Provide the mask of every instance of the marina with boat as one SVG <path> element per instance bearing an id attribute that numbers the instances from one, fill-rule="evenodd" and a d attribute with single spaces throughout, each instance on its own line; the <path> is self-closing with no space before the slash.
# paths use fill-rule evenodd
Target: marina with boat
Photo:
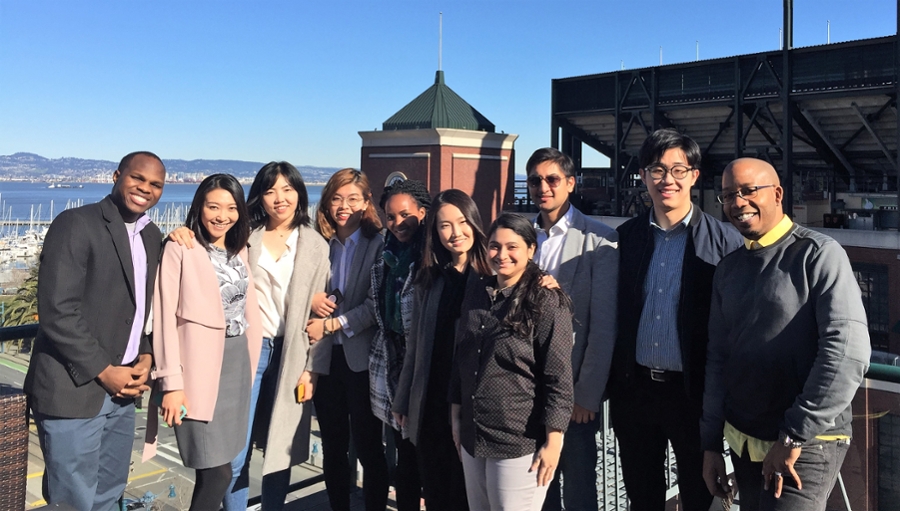
<path id="1" fill-rule="evenodd" d="M 38 261 L 46 233 L 53 219 L 62 211 L 99 201 L 108 194 L 111 187 L 110 183 L 7 182 L 0 183 L 0 294 L 14 294 L 16 290 L 27 277 L 30 269 Z M 147 213 L 164 233 L 182 225 L 190 207 L 190 202 L 196 188 L 197 183 L 168 183 L 159 204 Z M 310 184 L 307 188 L 312 214 L 317 206 L 322 186 Z"/>

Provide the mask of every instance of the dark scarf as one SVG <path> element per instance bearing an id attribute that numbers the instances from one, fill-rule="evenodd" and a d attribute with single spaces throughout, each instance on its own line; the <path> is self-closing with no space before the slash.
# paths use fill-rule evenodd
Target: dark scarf
<path id="1" fill-rule="evenodd" d="M 389 232 L 383 253 L 383 258 L 385 266 L 382 301 L 384 305 L 384 312 L 383 316 L 385 328 L 403 337 L 404 331 L 401 310 L 401 294 L 404 285 L 409 275 L 411 265 L 414 260 L 415 252 L 414 248 L 416 244 L 413 240 L 407 243 L 401 243 Z"/>

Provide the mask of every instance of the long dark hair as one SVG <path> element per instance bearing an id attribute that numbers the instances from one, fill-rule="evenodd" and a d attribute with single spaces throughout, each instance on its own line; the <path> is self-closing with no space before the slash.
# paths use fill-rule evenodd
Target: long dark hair
<path id="1" fill-rule="evenodd" d="M 433 200 L 425 220 L 425 234 L 420 271 L 416 275 L 415 285 L 420 286 L 424 289 L 430 289 L 441 269 L 452 263 L 452 257 L 448 249 L 442 244 L 438 233 L 437 216 L 441 208 L 446 205 L 452 205 L 459 209 L 468 224 L 472 230 L 474 239 L 472 247 L 468 253 L 468 263 L 479 274 L 489 276 L 492 272 L 488 263 L 487 250 L 487 238 L 482 228 L 482 221 L 478 208 L 470 196 L 457 189 L 451 189 L 440 192 Z"/>
<path id="2" fill-rule="evenodd" d="M 268 220 L 268 215 L 265 210 L 262 198 L 266 191 L 274 186 L 279 176 L 283 176 L 290 186 L 296 190 L 298 197 L 294 217 L 290 225 L 291 228 L 310 225 L 310 217 L 308 211 L 309 202 L 307 189 L 300 173 L 293 165 L 285 161 L 277 162 L 273 161 L 265 165 L 258 171 L 250 188 L 247 201 L 250 218 L 250 227 L 255 229 L 266 224 Z"/>
<path id="3" fill-rule="evenodd" d="M 365 174 L 358 170 L 351 168 L 345 168 L 334 173 L 329 179 L 322 192 L 316 214 L 316 227 L 319 232 L 326 240 L 330 240 L 336 233 L 337 225 L 331 216 L 330 207 L 331 200 L 339 189 L 349 184 L 355 184 L 360 190 L 369 207 L 365 210 L 360 221 L 360 227 L 362 235 L 371 240 L 382 228 L 381 221 L 374 206 L 369 182 Z"/>
<path id="4" fill-rule="evenodd" d="M 529 260 L 523 274 L 515 286 L 509 299 L 511 304 L 502 324 L 516 335 L 522 337 L 527 337 L 532 335 L 537 320 L 541 313 L 542 298 L 546 298 L 545 292 L 557 294 L 560 304 L 571 309 L 571 300 L 560 288 L 549 290 L 541 287 L 540 280 L 543 273 L 534 260 Z M 531 222 L 523 216 L 511 213 L 502 213 L 492 224 L 488 233 L 488 239 L 500 228 L 509 229 L 522 238 L 528 247 L 537 247 L 537 235 Z"/>
<path id="5" fill-rule="evenodd" d="M 201 223 L 201 216 L 207 194 L 216 189 L 222 189 L 230 193 L 235 201 L 238 213 L 238 219 L 225 235 L 225 245 L 229 258 L 239 253 L 247 244 L 250 232 L 249 216 L 242 186 L 234 176 L 226 174 L 215 174 L 209 176 L 202 181 L 195 193 L 185 221 L 185 226 L 193 231 L 196 239 L 206 250 L 210 246 L 208 230 Z"/>

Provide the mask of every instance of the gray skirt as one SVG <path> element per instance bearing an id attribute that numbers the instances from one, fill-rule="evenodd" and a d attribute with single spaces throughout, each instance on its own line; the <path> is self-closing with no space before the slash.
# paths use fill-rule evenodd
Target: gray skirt
<path id="1" fill-rule="evenodd" d="M 174 428 L 177 442 L 184 466 L 196 469 L 211 468 L 230 463 L 244 447 L 247 434 L 251 388 L 251 377 L 247 335 L 242 334 L 234 337 L 226 337 L 217 398 L 212 420 L 208 422 L 188 419 L 183 420 L 181 425 Z M 190 403 L 191 396 L 186 396 Z"/>

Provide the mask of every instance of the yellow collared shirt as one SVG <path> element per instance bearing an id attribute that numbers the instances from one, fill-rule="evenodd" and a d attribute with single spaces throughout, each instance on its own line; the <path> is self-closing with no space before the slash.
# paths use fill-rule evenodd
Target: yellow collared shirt
<path id="1" fill-rule="evenodd" d="M 753 250 L 763 248 L 773 244 L 788 232 L 794 224 L 788 215 L 784 215 L 778 224 L 772 229 L 758 240 L 750 240 L 745 238 L 745 245 L 748 250 Z"/>

